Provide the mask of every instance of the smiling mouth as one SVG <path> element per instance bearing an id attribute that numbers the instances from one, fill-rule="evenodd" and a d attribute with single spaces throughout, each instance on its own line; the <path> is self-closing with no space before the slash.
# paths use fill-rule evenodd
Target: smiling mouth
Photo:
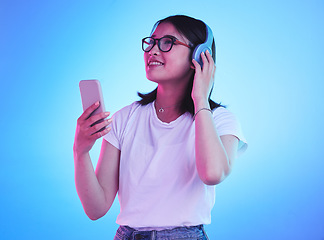
<path id="1" fill-rule="evenodd" d="M 149 62 L 148 65 L 149 66 L 160 66 L 165 65 L 163 63 L 155 61 L 151 61 L 153 62 Z"/>

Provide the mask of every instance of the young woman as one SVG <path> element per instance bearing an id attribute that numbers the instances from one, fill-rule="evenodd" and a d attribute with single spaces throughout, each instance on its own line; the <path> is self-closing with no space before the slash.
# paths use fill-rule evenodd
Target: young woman
<path id="1" fill-rule="evenodd" d="M 214 82 L 215 66 L 215 45 L 213 40 L 212 53 L 206 51 L 201 54 L 203 66 L 191 58 L 195 47 L 206 40 L 206 25 L 202 21 L 185 16 L 178 15 L 166 18 L 157 22 L 154 27 L 151 36 L 143 39 L 144 60 L 147 78 L 158 85 L 154 91 L 148 94 L 138 94 L 142 99 L 118 111 L 112 119 L 107 119 L 109 112 L 88 117 L 100 104 L 96 103 L 85 111 L 78 120 L 74 144 L 75 178 L 77 191 L 85 211 L 89 218 L 95 220 L 105 215 L 110 208 L 117 193 L 121 209 L 116 222 L 120 225 L 114 239 L 208 239 L 202 225 L 211 223 L 211 211 L 215 201 L 215 185 L 221 182 L 230 172 L 237 154 L 245 149 L 246 145 L 238 123 L 234 115 L 222 106 L 212 101 L 210 97 Z M 96 171 L 94 171 L 89 152 L 96 140 L 104 136 Z M 106 119 L 101 123 L 91 126 L 100 119 Z M 106 130 L 95 133 L 105 126 Z"/>

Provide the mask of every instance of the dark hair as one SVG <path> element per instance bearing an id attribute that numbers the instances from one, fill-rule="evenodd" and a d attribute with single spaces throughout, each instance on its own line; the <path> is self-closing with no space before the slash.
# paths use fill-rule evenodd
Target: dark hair
<path id="1" fill-rule="evenodd" d="M 193 51 L 198 44 L 205 42 L 206 36 L 206 27 L 205 23 L 200 20 L 188 16 L 182 15 L 177 15 L 173 16 L 170 16 L 159 21 L 154 25 L 152 33 L 160 23 L 170 23 L 176 28 L 178 32 L 186 37 L 190 42 L 192 47 L 190 57 L 191 58 Z M 191 95 L 193 85 L 194 73 L 190 80 L 186 89 L 186 92 L 183 99 L 180 107 L 181 111 L 190 113 L 194 116 L 194 104 Z M 142 98 L 142 99 L 138 101 L 141 105 L 146 105 L 152 102 L 156 99 L 157 88 L 150 93 L 144 94 L 138 92 L 138 96 Z M 209 105 L 212 110 L 218 107 L 223 106 L 217 103 L 210 99 L 212 89 L 209 96 Z M 215 42 L 213 39 L 212 50 L 212 55 L 215 63 L 216 57 L 216 51 Z"/>

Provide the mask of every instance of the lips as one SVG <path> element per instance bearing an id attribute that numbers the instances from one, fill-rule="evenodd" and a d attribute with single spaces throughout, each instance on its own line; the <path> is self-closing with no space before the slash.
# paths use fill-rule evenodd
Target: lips
<path id="1" fill-rule="evenodd" d="M 163 63 L 156 61 L 152 61 L 154 62 L 149 62 L 148 65 L 151 66 L 160 66 L 165 65 Z"/>
<path id="2" fill-rule="evenodd" d="M 163 66 L 164 64 L 164 63 L 158 60 L 154 59 L 152 59 L 152 58 L 148 60 L 148 66 Z"/>

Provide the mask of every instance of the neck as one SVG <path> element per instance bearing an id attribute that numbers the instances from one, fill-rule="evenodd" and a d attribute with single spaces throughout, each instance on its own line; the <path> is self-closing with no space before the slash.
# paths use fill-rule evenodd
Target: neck
<path id="1" fill-rule="evenodd" d="M 157 93 L 156 100 L 157 106 L 160 107 L 167 109 L 174 110 L 179 110 L 180 108 L 181 103 L 183 99 L 185 90 L 184 88 L 163 86 L 159 85 L 157 89 Z"/>
<path id="2" fill-rule="evenodd" d="M 165 122 L 169 122 L 173 121 L 179 117 L 179 116 L 184 113 L 181 111 L 181 106 L 182 100 L 184 96 L 185 88 L 163 86 L 159 85 L 157 89 L 157 94 L 156 98 L 155 107 L 157 115 L 161 121 Z"/>

